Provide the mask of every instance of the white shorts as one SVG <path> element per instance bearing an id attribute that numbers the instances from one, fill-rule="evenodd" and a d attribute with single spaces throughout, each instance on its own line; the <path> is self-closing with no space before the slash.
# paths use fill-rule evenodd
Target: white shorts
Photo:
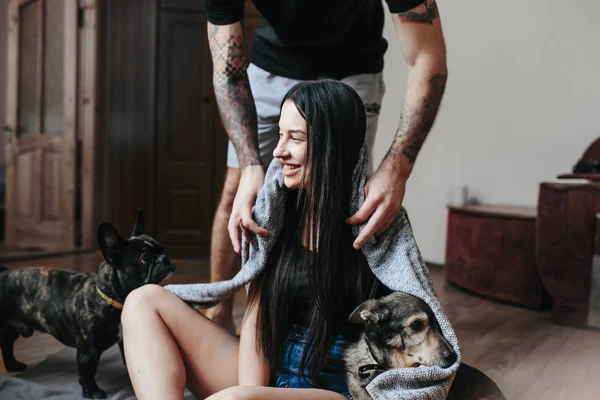
<path id="1" fill-rule="evenodd" d="M 248 70 L 249 81 L 256 106 L 258 121 L 258 134 L 261 162 L 264 167 L 268 167 L 273 158 L 273 152 L 277 145 L 279 131 L 278 127 L 280 107 L 281 102 L 286 93 L 299 81 L 274 75 L 250 63 Z M 352 87 L 359 95 L 365 104 L 367 117 L 366 126 L 367 124 L 366 139 L 371 154 L 369 158 L 369 173 L 372 173 L 372 152 L 382 100 L 385 90 L 382 73 L 375 74 L 363 74 L 350 76 L 341 80 Z M 239 164 L 234 146 L 229 142 L 227 161 L 227 166 L 233 168 L 239 168 Z"/>

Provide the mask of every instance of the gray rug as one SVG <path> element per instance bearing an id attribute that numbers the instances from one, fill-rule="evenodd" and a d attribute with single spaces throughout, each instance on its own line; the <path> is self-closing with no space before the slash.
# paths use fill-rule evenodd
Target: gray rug
<path id="1" fill-rule="evenodd" d="M 81 387 L 77 381 L 76 358 L 76 350 L 72 348 L 65 348 L 55 354 L 50 356 L 40 363 L 30 368 L 17 376 L 10 376 L 0 375 L 0 400 L 36 400 L 40 399 L 57 400 L 83 400 Z M 107 393 L 108 399 L 113 400 L 134 400 L 135 396 L 129 378 L 127 370 L 124 364 L 117 345 L 115 345 L 103 353 L 100 360 L 96 381 L 99 387 Z M 185 400 L 196 400 L 194 396 L 186 390 L 185 395 Z"/>
<path id="2" fill-rule="evenodd" d="M 0 400 L 36 400 L 40 399 L 59 400 L 82 400 L 81 388 L 77 381 L 75 354 L 75 349 L 65 348 L 37 365 L 18 375 L 18 377 L 0 375 Z M 136 400 L 129 380 L 127 370 L 122 360 L 117 344 L 103 353 L 101 358 L 96 378 L 98 386 L 107 392 L 108 399 L 115 400 Z M 481 399 L 487 394 L 490 399 L 505 400 L 499 388 L 482 372 L 465 364 L 461 364 L 451 389 L 448 399 L 469 400 Z M 192 394 L 186 390 L 184 400 L 197 400 Z"/>

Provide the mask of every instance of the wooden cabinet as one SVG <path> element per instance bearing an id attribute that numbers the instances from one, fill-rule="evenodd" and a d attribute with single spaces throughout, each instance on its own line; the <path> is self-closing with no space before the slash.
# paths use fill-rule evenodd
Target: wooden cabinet
<path id="1" fill-rule="evenodd" d="M 138 205 L 145 211 L 148 231 L 164 244 L 171 254 L 181 256 L 208 256 L 213 216 L 221 193 L 226 167 L 227 137 L 221 125 L 212 84 L 212 63 L 207 38 L 206 16 L 202 0 L 140 0 L 132 1 L 108 0 L 103 2 L 100 18 L 100 87 L 99 130 L 101 138 L 100 207 L 99 219 L 111 221 L 124 234 L 129 234 Z M 247 43 L 261 18 L 249 4 L 245 26 Z M 248 57 L 251 48 L 247 45 Z"/>
<path id="2" fill-rule="evenodd" d="M 444 270 L 447 280 L 470 291 L 489 298 L 537 309 L 547 307 L 549 299 L 544 289 L 536 267 L 535 251 L 536 207 L 477 205 L 469 205 L 460 207 L 449 207 L 446 252 Z"/>

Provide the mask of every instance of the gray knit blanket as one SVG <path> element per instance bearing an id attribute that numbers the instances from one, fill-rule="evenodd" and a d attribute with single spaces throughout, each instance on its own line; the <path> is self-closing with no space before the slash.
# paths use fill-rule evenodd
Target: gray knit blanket
<path id="1" fill-rule="evenodd" d="M 389 370 L 379 375 L 367 386 L 367 390 L 374 400 L 421 399 L 434 399 L 445 400 L 461 360 L 461 355 L 456 335 L 438 299 L 428 270 L 417 246 L 405 208 L 403 208 L 391 227 L 380 236 L 370 238 L 361 248 L 370 267 L 377 278 L 391 290 L 413 295 L 421 299 L 429 305 L 434 313 L 445 337 L 453 347 L 458 356 L 456 361 L 450 368 L 442 368 L 437 366 Z M 257 198 L 253 211 L 253 215 L 258 225 L 267 229 L 270 235 L 266 237 L 253 234 L 250 244 L 243 240 L 242 267 L 239 273 L 231 280 L 212 283 L 176 285 L 168 285 L 164 287 L 197 308 L 207 308 L 234 294 L 241 288 L 256 278 L 266 265 L 268 256 L 282 228 L 284 217 L 285 193 L 280 161 L 274 159 L 267 170 L 264 187 Z M 367 179 L 368 152 L 365 143 L 353 174 L 353 195 L 351 199 L 351 213 L 357 212 L 365 198 L 364 189 Z M 367 222 L 353 226 L 353 233 L 356 237 Z"/>

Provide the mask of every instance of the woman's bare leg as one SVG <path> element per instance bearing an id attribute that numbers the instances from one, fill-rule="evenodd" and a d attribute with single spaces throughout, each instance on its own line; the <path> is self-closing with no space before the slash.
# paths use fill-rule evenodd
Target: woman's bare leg
<path id="1" fill-rule="evenodd" d="M 121 319 L 123 332 L 123 339 L 128 372 L 138 399 L 182 399 L 186 385 L 199 398 L 203 398 L 228 387 L 238 385 L 238 359 L 239 339 L 186 304 L 172 293 L 157 285 L 145 285 L 129 294 L 126 299 Z"/>
<path id="2" fill-rule="evenodd" d="M 204 400 L 228 400 L 232 399 L 241 400 L 276 400 L 280 399 L 291 400 L 347 400 L 347 398 L 337 392 L 311 388 L 301 389 L 265 387 L 255 386 L 237 386 L 226 389 L 211 396 Z"/>

